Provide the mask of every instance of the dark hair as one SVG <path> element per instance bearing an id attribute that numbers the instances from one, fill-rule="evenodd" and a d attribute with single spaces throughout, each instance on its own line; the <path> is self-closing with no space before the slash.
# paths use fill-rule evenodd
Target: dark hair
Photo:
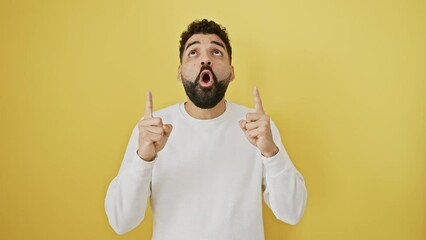
<path id="1" fill-rule="evenodd" d="M 227 52 L 231 63 L 232 58 L 232 50 L 226 29 L 226 28 L 218 24 L 211 20 L 204 19 L 200 20 L 202 21 L 196 20 L 189 24 L 186 31 L 181 34 L 179 53 L 180 51 L 180 62 L 182 62 L 182 58 L 184 50 L 185 45 L 187 41 L 192 35 L 201 33 L 204 34 L 214 34 L 218 36 L 225 44 Z"/>

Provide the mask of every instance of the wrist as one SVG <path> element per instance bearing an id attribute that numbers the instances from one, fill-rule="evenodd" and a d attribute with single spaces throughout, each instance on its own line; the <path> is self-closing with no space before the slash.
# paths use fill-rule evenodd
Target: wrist
<path id="1" fill-rule="evenodd" d="M 156 154 L 152 155 L 144 155 L 139 153 L 139 150 L 136 151 L 138 152 L 136 152 L 138 156 L 141 160 L 149 162 L 153 161 L 156 157 L 157 156 Z"/>
<path id="2" fill-rule="evenodd" d="M 277 153 L 278 155 L 279 149 L 276 145 L 271 151 L 263 151 L 261 152 L 262 156 L 267 157 L 265 158 L 270 158 L 276 155 Z"/>

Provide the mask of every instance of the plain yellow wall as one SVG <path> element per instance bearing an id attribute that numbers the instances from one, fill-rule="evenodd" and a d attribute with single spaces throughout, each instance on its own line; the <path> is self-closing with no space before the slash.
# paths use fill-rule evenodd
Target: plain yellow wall
<path id="1" fill-rule="evenodd" d="M 124 236 L 117 236 L 109 226 L 104 211 L 104 198 L 108 184 L 117 172 L 132 129 L 143 114 L 146 90 L 153 90 L 154 108 L 158 109 L 185 99 L 184 91 L 176 79 L 178 60 L 178 43 L 180 34 L 193 19 L 205 18 L 214 19 L 228 28 L 234 51 L 235 80 L 230 86 L 227 99 L 253 107 L 252 88 L 258 85 L 267 112 L 277 124 L 293 162 L 305 177 L 309 195 L 307 207 L 302 221 L 294 227 L 275 220 L 269 209 L 265 208 L 265 234 L 267 240 L 290 239 L 426 239 L 426 48 L 426 1 L 364 1 L 360 0 L 334 1 L 117 1 L 21 1 L 1 0 L 0 7 L 0 239 L 149 239 L 151 235 L 152 217 L 150 210 L 141 226 Z"/>

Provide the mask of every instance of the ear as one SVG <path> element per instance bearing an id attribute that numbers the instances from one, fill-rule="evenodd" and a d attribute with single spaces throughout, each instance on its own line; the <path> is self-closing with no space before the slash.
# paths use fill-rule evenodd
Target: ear
<path id="1" fill-rule="evenodd" d="M 234 66 L 233 65 L 229 66 L 231 67 L 230 72 L 230 82 L 232 82 L 233 81 L 235 77 Z"/>
<path id="2" fill-rule="evenodd" d="M 182 82 L 181 67 L 181 65 L 178 66 L 177 75 L 177 80 L 180 82 Z"/>

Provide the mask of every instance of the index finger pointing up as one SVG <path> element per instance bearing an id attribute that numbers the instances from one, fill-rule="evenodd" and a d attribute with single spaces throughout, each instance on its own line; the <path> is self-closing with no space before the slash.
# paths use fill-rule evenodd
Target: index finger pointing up
<path id="1" fill-rule="evenodd" d="M 258 87 L 255 87 L 253 93 L 254 94 L 255 106 L 256 113 L 264 113 L 264 111 L 262 103 L 259 92 L 257 88 Z"/>
<path id="2" fill-rule="evenodd" d="M 144 118 L 152 118 L 153 106 L 152 99 L 152 95 L 150 91 L 147 91 L 146 98 L 146 102 Z"/>

